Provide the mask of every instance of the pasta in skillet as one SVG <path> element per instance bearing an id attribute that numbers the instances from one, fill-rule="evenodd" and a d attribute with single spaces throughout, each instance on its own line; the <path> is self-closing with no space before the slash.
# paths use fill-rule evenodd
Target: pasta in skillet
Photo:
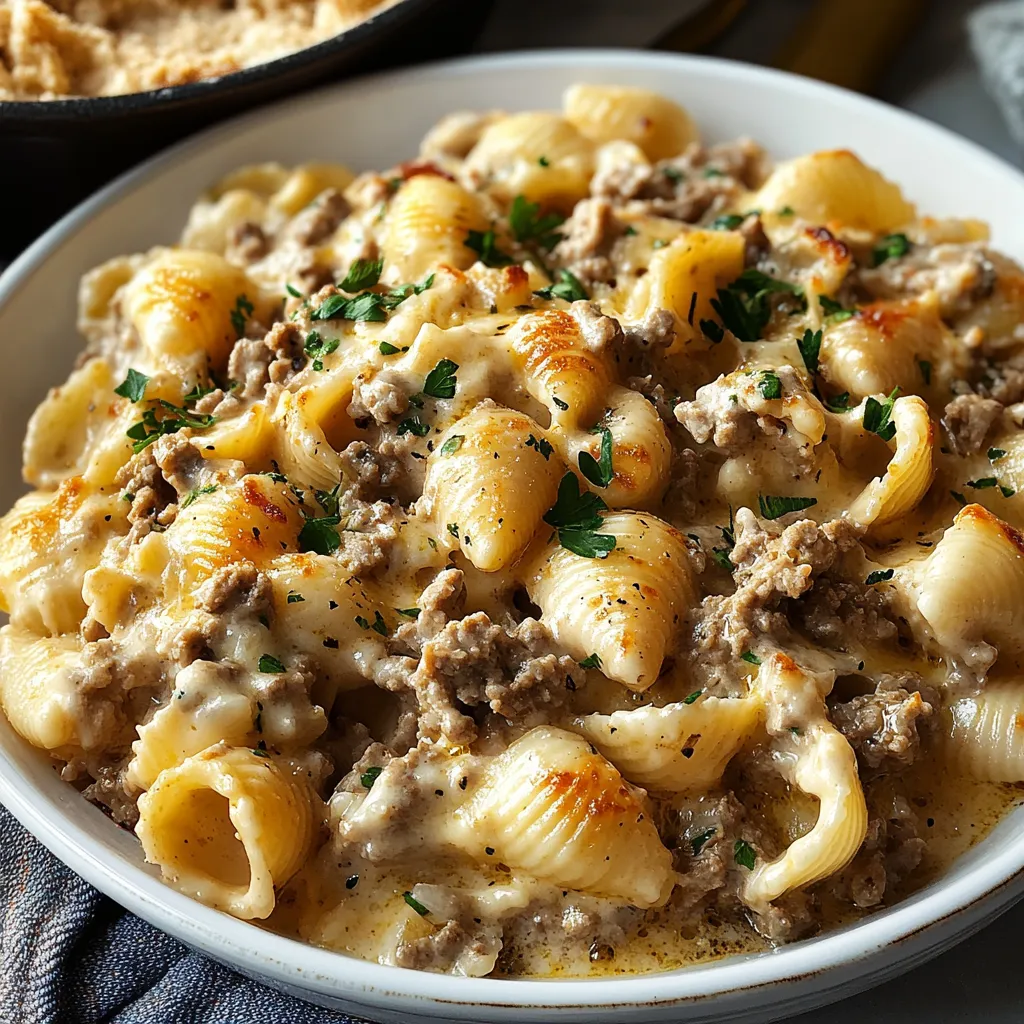
<path id="1" fill-rule="evenodd" d="M 60 763 L 63 775 L 135 834 L 168 883 L 216 908 L 343 952 L 399 966 L 481 976 L 595 975 L 660 969 L 802 937 L 896 901 L 940 870 L 1000 814 L 1024 780 L 1022 667 L 1024 350 L 1024 271 L 989 248 L 983 225 L 922 217 L 897 186 L 848 151 L 811 154 L 775 167 L 752 141 L 705 146 L 682 106 L 641 89 L 583 84 L 568 90 L 563 112 L 453 114 L 430 131 L 417 158 L 378 174 L 325 165 L 243 167 L 197 201 L 180 243 L 113 260 L 85 276 L 79 309 L 87 354 L 31 418 L 25 443 L 25 479 L 35 488 L 0 519 L 0 702 L 13 728 Z"/>

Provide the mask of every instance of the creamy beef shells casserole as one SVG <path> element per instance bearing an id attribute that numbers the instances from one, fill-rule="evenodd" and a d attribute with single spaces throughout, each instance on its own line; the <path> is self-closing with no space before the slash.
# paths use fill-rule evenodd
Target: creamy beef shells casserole
<path id="1" fill-rule="evenodd" d="M 378 175 L 325 165 L 243 167 L 198 200 L 179 244 L 105 262 L 82 281 L 79 325 L 89 344 L 72 375 L 34 413 L 25 442 L 25 478 L 35 487 L 0 522 L 0 593 L 11 620 L 0 633 L 0 697 L 11 725 L 137 838 L 171 885 L 212 906 L 330 948 L 386 963 L 468 975 L 578 975 L 658 969 L 807 935 L 891 902 L 935 875 L 1011 804 L 1024 773 L 1021 670 L 1024 526 L 1024 273 L 988 247 L 982 223 L 921 217 L 897 187 L 846 150 L 815 153 L 774 167 L 752 141 L 705 147 L 679 105 L 642 90 L 581 85 L 568 90 L 562 112 L 455 114 L 432 129 L 415 159 Z"/>

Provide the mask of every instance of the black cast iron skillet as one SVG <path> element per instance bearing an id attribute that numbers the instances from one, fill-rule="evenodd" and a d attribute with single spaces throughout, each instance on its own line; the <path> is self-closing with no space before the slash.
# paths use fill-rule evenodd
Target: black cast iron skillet
<path id="1" fill-rule="evenodd" d="M 217 78 L 147 92 L 108 97 L 29 102 L 0 102 L 0 264 L 10 259 L 59 216 L 105 182 L 167 145 L 212 123 L 251 108 L 350 75 L 430 59 L 438 59 L 464 51 L 479 31 L 492 0 L 401 0 L 397 4 L 329 40 L 278 59 Z"/>

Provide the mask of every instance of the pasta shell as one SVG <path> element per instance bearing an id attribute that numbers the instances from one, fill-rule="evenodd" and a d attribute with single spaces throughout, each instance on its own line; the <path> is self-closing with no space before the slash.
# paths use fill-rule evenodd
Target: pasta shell
<path id="1" fill-rule="evenodd" d="M 1019 680 L 1009 682 L 989 683 L 980 694 L 955 701 L 950 708 L 951 720 L 946 745 L 951 762 L 973 779 L 986 782 L 1024 783 L 1024 691 Z"/>
<path id="2" fill-rule="evenodd" d="M 218 744 L 161 773 L 149 791 L 138 799 L 140 819 L 136 829 L 148 862 L 159 866 L 164 878 L 185 894 L 242 919 L 267 918 L 275 906 L 275 887 L 282 886 L 311 854 L 324 813 L 323 806 L 301 770 L 293 770 L 288 763 L 252 751 Z"/>
<path id="3" fill-rule="evenodd" d="M 214 493 L 200 495 L 194 503 L 182 510 L 164 536 L 173 557 L 172 563 L 179 599 L 188 602 L 192 601 L 196 589 L 219 569 L 241 561 L 249 561 L 261 568 L 283 552 L 294 549 L 302 523 L 296 500 L 286 486 L 264 475 L 248 475 L 236 484 L 220 486 Z"/>
<path id="4" fill-rule="evenodd" d="M 488 126 L 466 159 L 465 172 L 476 177 L 497 196 L 507 201 L 520 194 L 530 201 L 568 207 L 587 194 L 593 166 L 593 143 L 582 135 L 572 123 L 559 115 L 545 112 L 528 112 L 503 117 Z"/>
<path id="5" fill-rule="evenodd" d="M 856 757 L 848 741 L 829 723 L 820 686 L 787 656 L 776 653 L 762 663 L 757 684 L 770 708 L 782 709 L 800 708 L 805 721 L 795 733 L 788 729 L 783 730 L 784 740 L 776 740 L 776 763 L 786 780 L 804 792 L 819 799 L 818 819 L 809 832 L 792 842 L 785 852 L 772 861 L 757 863 L 747 879 L 741 895 L 747 904 L 761 911 L 771 902 L 792 889 L 806 887 L 842 869 L 851 860 L 865 839 L 868 821 L 867 808 L 859 778 Z M 769 709 L 769 729 L 773 726 Z"/>
<path id="6" fill-rule="evenodd" d="M 645 89 L 617 86 L 578 84 L 567 89 L 564 98 L 565 116 L 587 137 L 599 143 L 622 139 L 638 145 L 650 160 L 655 161 L 681 154 L 690 143 L 698 141 L 697 129 L 689 115 L 682 107 L 663 96 Z"/>
<path id="7" fill-rule="evenodd" d="M 518 560 L 534 537 L 545 513 L 554 503 L 564 466 L 550 447 L 541 428 L 530 417 L 499 407 L 481 407 L 456 422 L 437 442 L 428 462 L 424 493 L 431 503 L 439 535 L 459 545 L 464 555 L 479 569 L 492 573 Z M 455 526 L 456 540 L 448 524 Z"/>
<path id="8" fill-rule="evenodd" d="M 892 421 L 895 426 L 895 452 L 887 467 L 885 474 L 871 481 L 849 508 L 849 517 L 857 525 L 863 528 L 883 525 L 897 520 L 917 507 L 930 487 L 934 473 L 933 462 L 934 429 L 926 403 L 916 395 L 897 399 L 893 406 Z"/>
<path id="9" fill-rule="evenodd" d="M 76 689 L 72 674 L 79 663 L 82 645 L 79 636 L 44 637 L 12 625 L 6 625 L 0 631 L 0 705 L 14 730 L 35 747 L 56 751 L 81 745 Z"/>
<path id="10" fill-rule="evenodd" d="M 609 507 L 641 509 L 659 503 L 669 480 L 672 450 L 664 424 L 654 405 L 639 393 L 627 388 L 612 386 L 606 394 L 607 410 L 599 425 L 610 431 L 612 439 L 612 467 L 614 475 L 610 484 L 598 491 Z M 558 440 L 560 447 L 566 447 L 569 465 L 578 466 L 580 453 L 587 452 L 596 460 L 600 457 L 602 434 L 581 430 Z"/>
<path id="11" fill-rule="evenodd" d="M 876 232 L 890 231 L 915 219 L 916 210 L 903 196 L 899 188 L 848 150 L 831 150 L 802 156 L 780 164 L 753 198 L 751 207 L 773 211 L 790 207 L 800 218 L 820 223 L 834 223 L 846 227 Z"/>
<path id="12" fill-rule="evenodd" d="M 820 353 L 821 371 L 826 380 L 836 388 L 858 396 L 889 394 L 895 387 L 907 388 L 922 380 L 919 360 L 926 357 L 938 366 L 946 365 L 950 357 L 948 352 L 951 336 L 940 320 L 934 302 L 930 300 L 881 301 L 862 308 L 851 318 L 824 328 Z"/>
<path id="13" fill-rule="evenodd" d="M 651 790 L 665 792 L 686 792 L 707 790 L 718 784 L 730 760 L 748 741 L 763 718 L 763 704 L 757 696 L 747 698 L 725 699 L 707 697 L 689 705 L 683 702 L 657 707 L 652 705 L 630 710 L 617 711 L 609 715 L 592 714 L 576 721 L 577 729 L 631 781 Z"/>
<path id="14" fill-rule="evenodd" d="M 558 642 L 580 661 L 597 652 L 606 675 L 639 692 L 651 686 L 659 675 L 663 660 L 683 623 L 694 596 L 685 541 L 677 530 L 648 513 L 623 512 L 604 516 L 599 533 L 615 537 L 617 547 L 604 558 L 585 558 L 561 546 L 557 538 L 543 547 L 525 566 L 524 580 L 531 599 L 541 607 L 545 620 Z"/>
<path id="15" fill-rule="evenodd" d="M 927 623 L 939 646 L 974 671 L 985 671 L 995 658 L 995 650 L 1011 656 L 1024 646 L 1024 622 L 1021 611 L 1024 606 L 1024 536 L 980 505 L 972 504 L 962 509 L 927 559 L 909 573 L 918 611 Z"/>
<path id="16" fill-rule="evenodd" d="M 159 364 L 176 364 L 198 374 L 206 372 L 209 364 L 218 373 L 224 371 L 229 353 L 239 335 L 231 318 L 240 298 L 255 304 L 259 299 L 257 290 L 242 271 L 214 253 L 185 250 L 164 250 L 134 276 L 124 289 L 124 310 L 150 357 Z"/>
<path id="17" fill-rule="evenodd" d="M 569 313 L 559 310 L 547 310 L 521 316 L 505 336 L 524 377 L 525 386 L 531 396 L 544 404 L 550 412 L 552 423 L 563 429 L 593 424 L 604 410 L 604 398 L 610 383 L 610 376 L 604 361 L 584 348 L 578 323 Z"/>
<path id="18" fill-rule="evenodd" d="M 329 491 L 343 478 L 341 457 L 327 441 L 323 432 L 310 415 L 304 400 L 311 389 L 304 389 L 298 393 L 284 391 L 271 419 L 276 429 L 274 449 L 275 458 L 281 472 L 290 479 L 306 486 Z"/>
<path id="19" fill-rule="evenodd" d="M 489 765 L 483 784 L 455 814 L 461 832 L 456 841 L 480 859 L 485 859 L 485 848 L 493 851 L 493 859 L 558 886 L 621 899 L 643 908 L 664 904 L 675 883 L 672 860 L 647 813 L 642 792 L 630 786 L 613 766 L 578 735 L 544 725 L 525 734 Z"/>
<path id="20" fill-rule="evenodd" d="M 719 288 L 724 288 L 738 277 L 744 267 L 745 242 L 738 232 L 693 229 L 679 236 L 667 246 L 656 250 L 651 257 L 648 272 L 636 287 L 628 303 L 627 317 L 636 321 L 659 309 L 669 309 L 677 318 L 677 338 L 668 352 L 680 351 L 702 337 L 699 326 L 701 319 L 718 319 L 711 304 Z"/>
<path id="21" fill-rule="evenodd" d="M 477 197 L 455 183 L 434 175 L 416 175 L 405 182 L 392 200 L 386 217 L 382 250 L 385 263 L 404 281 L 418 281 L 442 263 L 463 270 L 475 263 L 476 255 L 465 243 L 470 230 L 484 231 L 488 226 Z"/>

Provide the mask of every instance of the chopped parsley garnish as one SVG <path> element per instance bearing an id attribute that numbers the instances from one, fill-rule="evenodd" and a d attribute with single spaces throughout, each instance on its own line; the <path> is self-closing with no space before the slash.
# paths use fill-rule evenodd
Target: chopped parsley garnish
<path id="1" fill-rule="evenodd" d="M 735 568 L 731 560 L 730 555 L 735 543 L 735 535 L 733 510 L 730 505 L 729 516 L 729 526 L 720 528 L 726 547 L 720 548 L 712 547 L 712 556 L 715 562 L 728 573 L 732 573 Z"/>
<path id="2" fill-rule="evenodd" d="M 710 226 L 712 230 L 734 230 L 742 224 L 744 217 L 738 214 L 727 214 L 716 217 Z"/>
<path id="3" fill-rule="evenodd" d="M 734 845 L 734 859 L 737 864 L 750 870 L 753 870 L 756 862 L 756 853 L 752 845 L 742 839 L 738 839 Z"/>
<path id="4" fill-rule="evenodd" d="M 930 361 L 924 360 L 918 360 L 918 365 L 925 384 L 930 385 L 931 383 L 932 371 L 932 365 Z"/>
<path id="5" fill-rule="evenodd" d="M 310 314 L 310 318 L 315 321 L 321 321 L 335 319 L 346 319 L 354 321 L 383 322 L 387 317 L 381 296 L 371 292 L 366 292 L 350 298 L 339 293 L 330 296 L 323 301 L 319 307 Z"/>
<path id="6" fill-rule="evenodd" d="M 803 290 L 801 286 L 773 278 L 753 268 L 748 268 L 726 288 L 718 290 L 716 299 L 712 299 L 711 303 L 723 325 L 741 341 L 751 342 L 759 340 L 771 316 L 769 295 L 773 293 L 788 293 L 803 299 Z"/>
<path id="7" fill-rule="evenodd" d="M 429 910 L 425 906 L 415 899 L 409 891 L 403 893 L 403 897 L 405 901 L 415 912 L 421 916 L 425 916 L 429 914 Z"/>
<path id="8" fill-rule="evenodd" d="M 706 179 L 716 177 L 725 177 L 724 172 L 714 167 L 706 167 L 703 171 L 702 176 Z"/>
<path id="9" fill-rule="evenodd" d="M 363 616 L 358 615 L 354 617 L 354 620 L 362 629 L 366 630 L 370 628 L 370 623 L 368 619 Z"/>
<path id="10" fill-rule="evenodd" d="M 377 285 L 383 268 L 383 258 L 373 259 L 356 259 L 351 265 L 345 277 L 337 286 L 342 290 L 352 294 Z"/>
<path id="11" fill-rule="evenodd" d="M 715 827 L 710 827 L 689 839 L 694 857 L 698 855 L 703 847 L 713 838 L 716 833 Z"/>
<path id="12" fill-rule="evenodd" d="M 579 662 L 580 667 L 587 669 L 595 669 L 601 667 L 601 660 L 598 654 L 596 652 L 591 654 L 586 658 Z"/>
<path id="13" fill-rule="evenodd" d="M 976 490 L 993 488 L 997 486 L 997 478 L 993 477 L 987 477 L 974 480 L 969 480 L 966 485 L 971 488 Z"/>
<path id="14" fill-rule="evenodd" d="M 258 664 L 258 671 L 266 673 L 274 673 L 276 674 L 285 672 L 285 666 L 278 659 L 271 655 L 267 654 L 262 654 L 259 659 Z"/>
<path id="15" fill-rule="evenodd" d="M 464 435 L 455 434 L 447 439 L 440 449 L 440 454 L 444 456 L 452 455 L 460 449 L 465 439 Z"/>
<path id="16" fill-rule="evenodd" d="M 312 517 L 305 520 L 298 536 L 298 541 L 300 548 L 303 552 L 313 552 L 323 555 L 330 555 L 340 547 L 340 537 L 337 529 L 341 520 L 337 514 L 330 514 L 322 517 Z"/>
<path id="17" fill-rule="evenodd" d="M 869 573 L 865 580 L 866 585 L 871 586 L 881 582 L 884 582 L 892 579 L 894 574 L 894 569 L 890 568 L 886 570 L 875 570 Z"/>
<path id="18" fill-rule="evenodd" d="M 379 343 L 379 351 L 382 355 L 387 356 L 398 354 L 401 350 L 389 342 L 383 341 Z"/>
<path id="19" fill-rule="evenodd" d="M 624 236 L 633 236 L 637 235 L 636 228 L 632 225 L 628 225 L 623 232 Z"/>
<path id="20" fill-rule="evenodd" d="M 305 339 L 304 350 L 307 356 L 312 359 L 312 367 L 316 372 L 323 369 L 322 357 L 332 353 L 337 350 L 340 344 L 340 339 L 324 339 L 319 332 L 314 330 L 309 333 Z"/>
<path id="21" fill-rule="evenodd" d="M 459 528 L 457 523 L 447 523 L 447 529 L 450 535 L 457 539 L 461 539 L 460 538 Z"/>
<path id="22" fill-rule="evenodd" d="M 994 462 L 1006 456 L 1007 451 L 1003 449 L 995 447 L 990 447 L 987 452 L 987 456 L 990 461 Z"/>
<path id="23" fill-rule="evenodd" d="M 538 439 L 531 433 L 525 443 L 525 447 L 532 447 L 536 449 L 538 453 L 542 455 L 547 462 L 554 451 L 553 446 L 544 438 Z"/>
<path id="24" fill-rule="evenodd" d="M 256 756 L 263 758 L 270 758 L 271 756 L 267 750 L 258 748 L 251 749 L 251 753 Z"/>
<path id="25" fill-rule="evenodd" d="M 589 297 L 581 282 L 567 269 L 561 268 L 556 271 L 556 282 L 534 292 L 536 296 L 547 299 L 558 298 L 568 302 L 588 299 Z"/>
<path id="26" fill-rule="evenodd" d="M 795 210 L 791 206 L 787 205 L 778 211 L 778 216 L 783 217 L 790 217 L 795 215 Z"/>
<path id="27" fill-rule="evenodd" d="M 724 548 L 712 547 L 712 557 L 716 564 L 727 572 L 732 573 L 736 567 L 731 561 L 729 549 Z"/>
<path id="28" fill-rule="evenodd" d="M 781 381 L 777 374 L 772 371 L 767 370 L 762 372 L 760 379 L 757 385 L 759 391 L 763 398 L 767 400 L 774 400 L 782 398 L 782 388 Z"/>
<path id="29" fill-rule="evenodd" d="M 236 297 L 234 309 L 230 312 L 230 317 L 233 328 L 238 338 L 241 338 L 244 334 L 248 317 L 252 314 L 254 307 L 245 294 L 241 294 Z"/>
<path id="30" fill-rule="evenodd" d="M 809 328 L 804 331 L 803 336 L 797 340 L 797 345 L 806 368 L 810 374 L 814 375 L 818 372 L 820 351 L 822 340 L 822 330 L 812 332 Z"/>
<path id="31" fill-rule="evenodd" d="M 450 399 L 454 397 L 457 385 L 456 371 L 460 368 L 454 361 L 446 358 L 440 360 L 432 370 L 426 376 L 423 387 L 423 393 L 437 399 Z"/>
<path id="32" fill-rule="evenodd" d="M 684 180 L 684 173 L 679 169 L 672 166 L 666 166 L 661 169 L 664 176 L 674 183 L 678 183 Z"/>
<path id="33" fill-rule="evenodd" d="M 564 411 L 569 410 L 569 405 L 565 402 L 556 396 L 552 396 L 552 400 L 556 407 Z"/>
<path id="34" fill-rule="evenodd" d="M 419 284 L 403 284 L 383 295 L 378 297 L 382 306 L 389 311 L 394 309 L 412 295 L 419 295 L 432 287 L 435 277 L 433 272 Z"/>
<path id="35" fill-rule="evenodd" d="M 539 214 L 541 204 L 528 202 L 523 195 L 517 195 L 513 200 L 509 213 L 509 226 L 516 241 L 522 244 L 534 243 L 545 249 L 552 249 L 562 236 L 554 230 L 564 222 L 564 218 L 557 213 Z"/>
<path id="36" fill-rule="evenodd" d="M 897 385 L 883 404 L 872 397 L 867 397 L 863 417 L 863 425 L 865 430 L 877 434 L 882 440 L 889 441 L 895 436 L 896 428 L 891 418 L 895 400 L 900 390 Z"/>
<path id="37" fill-rule="evenodd" d="M 383 766 L 373 766 L 368 768 L 365 772 L 360 775 L 360 781 L 364 788 L 370 789 L 383 771 Z"/>
<path id="38" fill-rule="evenodd" d="M 199 496 L 212 493 L 217 490 L 217 485 L 211 484 L 200 487 L 191 489 L 181 503 L 181 509 L 187 508 L 197 500 Z"/>
<path id="39" fill-rule="evenodd" d="M 171 414 L 158 419 L 155 408 L 148 409 L 143 412 L 141 421 L 132 425 L 125 433 L 132 441 L 133 452 L 139 453 L 162 436 L 175 433 L 182 428 L 207 429 L 217 421 L 213 415 L 196 414 L 184 408 L 176 406 L 160 398 L 156 405 Z"/>
<path id="40" fill-rule="evenodd" d="M 303 294 L 299 291 L 291 284 L 286 282 L 285 287 L 289 295 L 296 298 L 301 298 Z"/>
<path id="41" fill-rule="evenodd" d="M 817 499 L 808 497 L 789 497 L 770 495 L 759 495 L 758 499 L 761 517 L 768 520 L 774 520 L 790 513 L 804 510 L 817 504 Z"/>
<path id="42" fill-rule="evenodd" d="M 872 251 L 872 267 L 878 267 L 891 258 L 898 258 L 907 254 L 912 246 L 906 234 L 896 233 L 884 236 Z"/>
<path id="43" fill-rule="evenodd" d="M 541 155 L 537 161 L 538 165 L 545 168 L 550 166 L 550 161 L 545 155 Z"/>
<path id="44" fill-rule="evenodd" d="M 305 598 L 302 594 L 295 591 L 290 591 L 287 595 L 286 601 L 288 604 L 305 602 Z"/>
<path id="45" fill-rule="evenodd" d="M 402 420 L 399 424 L 397 430 L 397 435 L 402 436 L 407 433 L 411 433 L 421 438 L 430 432 L 430 425 L 422 422 L 418 414 Z"/>
<path id="46" fill-rule="evenodd" d="M 510 265 L 515 262 L 510 255 L 497 248 L 495 231 L 491 228 L 484 232 L 473 230 L 469 231 L 464 242 L 465 246 L 476 253 L 481 262 L 490 267 L 501 267 Z"/>
<path id="47" fill-rule="evenodd" d="M 682 704 L 691 705 L 696 702 L 703 693 L 703 688 L 693 692 L 683 699 Z"/>
<path id="48" fill-rule="evenodd" d="M 711 342 L 716 344 L 722 342 L 724 335 L 723 329 L 716 321 L 709 319 L 703 319 L 699 321 L 699 326 L 702 332 Z"/>
<path id="49" fill-rule="evenodd" d="M 379 610 L 375 611 L 374 620 L 369 627 L 382 636 L 387 637 L 389 634 L 387 624 Z"/>
<path id="50" fill-rule="evenodd" d="M 968 503 L 966 497 L 960 492 L 954 490 L 950 490 L 951 496 L 962 506 L 966 506 Z"/>
<path id="51" fill-rule="evenodd" d="M 657 250 L 667 246 L 669 243 L 666 239 L 656 238 L 652 243 L 652 249 Z"/>
<path id="52" fill-rule="evenodd" d="M 147 385 L 151 378 L 135 369 L 129 368 L 125 380 L 115 388 L 114 392 L 120 396 L 128 399 L 133 403 L 139 402 L 144 396 Z"/>
<path id="53" fill-rule="evenodd" d="M 588 481 L 596 486 L 604 488 L 610 485 L 614 477 L 612 462 L 613 450 L 613 442 L 611 432 L 607 427 L 600 427 L 601 438 L 600 457 L 597 461 L 589 451 L 580 451 L 578 458 L 579 470 Z"/>
<path id="54" fill-rule="evenodd" d="M 1008 498 L 1012 497 L 1016 493 L 1014 489 L 1007 486 L 1001 484 L 999 487 L 1001 493 L 1004 498 Z"/>
<path id="55" fill-rule="evenodd" d="M 395 609 L 400 616 L 415 619 L 419 616 L 421 609 L 417 607 L 410 607 L 412 608 L 399 609 Z"/>
<path id="56" fill-rule="evenodd" d="M 744 661 L 755 666 L 760 666 L 762 663 L 762 659 L 751 650 L 748 650 L 742 653 L 741 658 Z"/>
<path id="57" fill-rule="evenodd" d="M 214 391 L 218 389 L 212 386 L 206 387 L 198 383 L 183 397 L 183 404 L 186 406 L 193 404 Z M 232 384 L 228 390 L 233 389 L 238 384 Z"/>
<path id="58" fill-rule="evenodd" d="M 825 295 L 819 295 L 819 301 L 822 311 L 826 314 L 825 318 L 827 323 L 837 323 L 842 322 L 851 318 L 855 315 L 855 310 L 842 307 L 841 303 Z"/>
<path id="59" fill-rule="evenodd" d="M 849 392 L 844 392 L 825 401 L 827 409 L 835 413 L 842 413 L 850 410 L 850 396 Z"/>
<path id="60" fill-rule="evenodd" d="M 583 557 L 592 558 L 605 558 L 616 546 L 616 537 L 598 533 L 603 521 L 600 513 L 607 509 L 605 502 L 597 495 L 589 491 L 581 492 L 578 479 L 573 473 L 567 471 L 560 483 L 556 503 L 543 517 L 545 522 L 556 529 L 561 546 Z"/>
<path id="61" fill-rule="evenodd" d="M 355 888 L 359 881 L 359 874 L 353 874 L 346 879 L 345 884 L 346 889 L 350 890 Z"/>

